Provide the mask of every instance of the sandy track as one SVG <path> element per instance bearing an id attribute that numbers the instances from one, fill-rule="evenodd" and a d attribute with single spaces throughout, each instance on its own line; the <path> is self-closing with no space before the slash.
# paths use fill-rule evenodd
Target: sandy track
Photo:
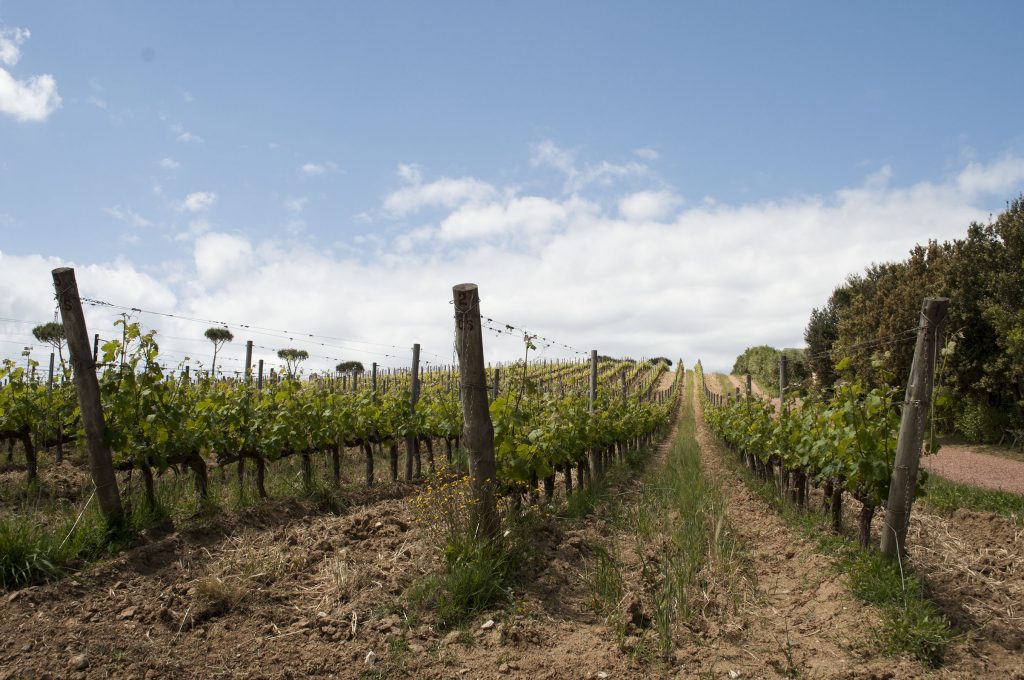
<path id="1" fill-rule="evenodd" d="M 963 445 L 945 445 L 934 455 L 922 456 L 922 466 L 929 471 L 952 481 L 989 489 L 1024 494 L 1024 463 L 976 452 Z"/>

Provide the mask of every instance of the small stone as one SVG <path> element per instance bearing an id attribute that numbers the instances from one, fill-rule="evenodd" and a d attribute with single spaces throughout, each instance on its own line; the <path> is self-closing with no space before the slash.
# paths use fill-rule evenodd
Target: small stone
<path id="1" fill-rule="evenodd" d="M 84 654 L 79 654 L 70 658 L 68 666 L 71 670 L 78 671 L 83 671 L 89 667 L 89 658 Z"/>
<path id="2" fill-rule="evenodd" d="M 323 611 L 320 611 L 316 613 L 316 618 L 319 619 L 324 619 L 328 617 L 328 613 Z"/>
<path id="3" fill-rule="evenodd" d="M 368 665 L 371 665 L 375 663 L 377 658 L 375 652 L 371 650 L 367 654 L 363 662 Z"/>
<path id="4" fill-rule="evenodd" d="M 126 619 L 130 619 L 134 617 L 137 609 L 135 606 L 130 606 L 120 612 L 119 619 L 125 620 Z"/>
<path id="5" fill-rule="evenodd" d="M 480 627 L 482 630 L 486 630 L 491 628 L 494 627 L 495 623 L 493 619 L 488 619 L 487 621 L 483 623 Z"/>
<path id="6" fill-rule="evenodd" d="M 442 639 L 441 644 L 443 646 L 448 646 L 454 644 L 458 642 L 460 637 L 460 631 L 451 631 Z"/>
<path id="7" fill-rule="evenodd" d="M 603 679 L 608 678 L 608 673 L 604 672 L 605 671 L 601 671 L 596 674 L 596 677 L 603 680 Z"/>
<path id="8" fill-rule="evenodd" d="M 508 672 L 509 671 L 509 667 L 507 663 L 502 663 L 498 668 L 499 673 L 503 674 Z"/>
<path id="9" fill-rule="evenodd" d="M 729 670 L 728 673 L 730 679 L 735 680 L 741 676 L 740 672 L 733 670 Z M 793 554 L 792 552 L 787 553 L 787 558 L 791 558 Z"/>
<path id="10" fill-rule="evenodd" d="M 21 649 L 22 652 L 29 652 L 31 651 L 33 647 L 33 643 L 29 642 L 22 646 Z"/>

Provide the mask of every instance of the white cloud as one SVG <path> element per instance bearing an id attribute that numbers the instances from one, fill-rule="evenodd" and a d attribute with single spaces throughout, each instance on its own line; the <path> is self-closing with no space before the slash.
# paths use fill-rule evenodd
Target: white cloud
<path id="1" fill-rule="evenodd" d="M 309 200 L 305 195 L 301 197 L 295 197 L 285 200 L 284 205 L 287 210 L 297 213 L 303 211 Z"/>
<path id="2" fill-rule="evenodd" d="M 194 213 L 205 211 L 216 202 L 217 196 L 215 192 L 194 192 L 187 195 L 179 206 L 179 210 Z"/>
<path id="3" fill-rule="evenodd" d="M 550 167 L 565 175 L 564 192 L 569 193 L 579 192 L 592 184 L 610 186 L 615 180 L 631 177 L 642 177 L 649 174 L 650 170 L 647 165 L 633 161 L 621 164 L 604 161 L 594 164 L 577 165 L 575 153 L 560 147 L 549 139 L 534 145 L 530 162 L 532 167 Z"/>
<path id="4" fill-rule="evenodd" d="M 682 205 L 683 199 L 671 191 L 665 190 L 649 191 L 634 192 L 624 197 L 619 200 L 619 212 L 625 219 L 640 222 L 660 220 L 670 215 L 672 211 Z"/>
<path id="5" fill-rule="evenodd" d="M 180 167 L 180 163 L 172 158 L 166 157 L 159 161 L 159 165 L 163 168 L 169 170 L 175 170 Z"/>
<path id="6" fill-rule="evenodd" d="M 199 236 L 196 240 L 194 248 L 194 261 L 199 280 L 204 285 L 208 286 L 224 283 L 226 278 L 246 270 L 253 254 L 253 248 L 249 241 L 240 236 L 224 233 L 213 232 Z"/>
<path id="7" fill-rule="evenodd" d="M 411 183 L 391 193 L 384 199 L 383 206 L 385 211 L 396 216 L 404 216 L 426 208 L 451 208 L 467 203 L 479 203 L 496 198 L 499 194 L 493 185 L 473 178 L 454 178 L 443 177 L 430 183 L 422 184 L 422 172 L 414 166 L 399 166 L 399 176 Z"/>
<path id="8" fill-rule="evenodd" d="M 32 35 L 28 29 L 14 28 L 0 29 L 0 63 L 10 66 L 14 66 L 19 62 L 21 55 L 20 46 Z"/>
<path id="9" fill-rule="evenodd" d="M 144 228 L 152 225 L 151 221 L 143 217 L 127 206 L 122 206 L 119 204 L 109 208 L 104 208 L 103 212 L 112 217 L 133 227 L 140 228 Z"/>
<path id="10" fill-rule="evenodd" d="M 639 148 L 634 150 L 634 154 L 641 159 L 648 161 L 656 161 L 660 156 L 659 152 L 651 148 Z"/>
<path id="11" fill-rule="evenodd" d="M 184 131 L 177 135 L 177 141 L 184 143 L 199 144 L 203 144 L 204 139 L 198 135 L 188 131 Z"/>
<path id="12" fill-rule="evenodd" d="M 333 161 L 329 161 L 321 163 L 308 162 L 302 165 L 299 169 L 302 174 L 306 176 L 317 176 L 336 171 L 338 167 Z"/>
<path id="13" fill-rule="evenodd" d="M 108 110 L 108 103 L 103 99 L 95 95 L 90 95 L 87 99 L 88 102 L 97 108 L 104 110 Z"/>
<path id="14" fill-rule="evenodd" d="M 970 163 L 957 177 L 957 186 L 968 195 L 1002 193 L 1008 193 L 1019 188 L 1024 181 L 1024 158 L 1007 157 L 989 165 L 985 165 L 975 162 Z"/>
<path id="15" fill-rule="evenodd" d="M 23 80 L 19 80 L 4 68 L 0 68 L 0 112 L 8 115 L 21 122 L 40 122 L 45 120 L 60 106 L 62 101 L 57 89 L 56 80 L 49 74 L 31 76 Z M 12 28 L 14 29 L 0 29 L 0 63 L 13 67 L 20 61 L 21 53 L 20 47 L 31 35 L 28 29 Z"/>
<path id="16" fill-rule="evenodd" d="M 198 219 L 190 225 L 192 257 L 153 280 L 122 278 L 134 284 L 110 289 L 110 301 L 146 308 L 145 299 L 174 291 L 153 309 L 296 331 L 291 337 L 252 337 L 265 347 L 298 346 L 311 351 L 310 367 L 326 367 L 347 358 L 405 366 L 412 342 L 421 342 L 426 360 L 451 362 L 451 286 L 467 280 L 480 284 L 483 314 L 580 348 L 615 355 L 683 357 L 689 366 L 699 357 L 709 369 L 729 369 L 736 355 L 749 345 L 799 346 L 810 309 L 823 303 L 835 285 L 870 263 L 903 258 L 915 242 L 962 237 L 971 220 L 983 219 L 1021 186 L 1002 189 L 1016 174 L 1016 156 L 987 164 L 977 161 L 945 179 L 899 185 L 890 169 L 867 176 L 862 184 L 823 194 L 752 203 L 682 203 L 655 178 L 638 191 L 633 175 L 593 192 L 607 199 L 596 203 L 582 194 L 545 196 L 468 177 L 425 181 L 422 169 L 405 172 L 396 191 L 416 190 L 401 200 L 385 197 L 380 220 L 426 206 L 440 210 L 428 220 L 378 231 L 331 250 L 285 236 L 275 240 L 249 239 Z M 0 299 L 0 316 L 44 319 L 53 311 L 47 260 L 7 257 L 0 261 L 0 290 L 10 285 L 20 312 L 13 313 L 6 295 Z M 489 362 L 521 356 L 521 340 L 485 334 L 485 353 Z M 201 337 L 202 326 L 149 318 L 175 335 Z M 305 340 L 297 331 L 382 343 L 368 346 L 348 341 Z M 244 337 L 237 336 L 226 357 L 242 355 Z M 543 356 L 564 356 L 564 352 L 537 342 Z M 30 285 L 16 281 L 34 266 Z M 131 265 L 111 267 L 129 278 Z M 299 223 L 284 226 L 301 232 Z"/>

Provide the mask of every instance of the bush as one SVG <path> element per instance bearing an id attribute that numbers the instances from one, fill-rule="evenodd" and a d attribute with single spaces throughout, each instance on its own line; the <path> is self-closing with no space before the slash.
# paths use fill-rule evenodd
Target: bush
<path id="1" fill-rule="evenodd" d="M 1007 408 L 989 405 L 984 397 L 968 396 L 961 400 L 954 416 L 954 427 L 956 431 L 971 442 L 980 443 L 997 443 L 1007 428 L 1011 426 L 1012 418 Z"/>

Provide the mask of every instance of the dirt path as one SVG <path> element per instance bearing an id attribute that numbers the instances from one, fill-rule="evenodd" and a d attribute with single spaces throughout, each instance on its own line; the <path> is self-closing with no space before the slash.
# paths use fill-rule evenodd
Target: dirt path
<path id="1" fill-rule="evenodd" d="M 929 471 L 952 481 L 988 489 L 1024 494 L 1024 463 L 973 451 L 970 446 L 958 445 L 944 445 L 936 454 L 922 457 L 922 466 Z"/>
<path id="2" fill-rule="evenodd" d="M 929 672 L 914 662 L 903 660 L 895 671 L 895 677 L 930 676 L 960 678 L 1024 678 L 1024 560 L 1024 528 L 1009 518 L 987 513 L 958 510 L 949 518 L 927 513 L 915 504 L 907 540 L 910 564 L 918 574 L 926 579 L 929 596 L 951 620 L 961 634 L 947 650 L 943 668 Z M 778 551 L 785 549 L 773 542 L 773 537 L 791 535 L 775 512 L 749 494 L 743 485 L 738 485 L 730 501 L 739 526 L 766 527 L 764 539 L 754 529 L 747 532 L 758 565 L 778 562 Z M 859 507 L 854 500 L 844 505 L 845 526 L 856 526 Z M 721 466 L 721 456 L 706 457 L 708 469 L 727 476 L 734 474 Z M 851 605 L 863 614 L 865 622 L 878 622 L 873 609 L 858 602 Z M 701 434 L 704 450 L 721 451 L 720 444 L 705 431 Z M 874 517 L 872 542 L 877 546 L 883 518 L 881 511 Z M 812 551 L 794 559 L 828 564 L 828 560 Z M 811 489 L 809 504 L 821 508 L 821 490 Z M 840 596 L 848 598 L 849 590 L 841 577 L 835 576 L 833 585 L 841 587 Z M 765 512 L 770 515 L 758 520 L 758 515 Z"/>
<path id="3" fill-rule="evenodd" d="M 775 510 L 753 495 L 726 465 L 721 457 L 728 455 L 705 427 L 699 402 L 694 404 L 697 423 L 697 435 L 706 472 L 721 481 L 728 500 L 729 519 L 741 536 L 759 587 L 760 601 L 751 610 L 742 648 L 731 653 L 728 661 L 743 671 L 743 677 L 894 677 L 886 672 L 893 671 L 897 677 L 916 677 L 924 672 L 913 660 L 875 659 L 870 629 L 881 621 L 876 610 L 852 598 L 844 578 L 833 570 L 827 557 L 816 552 L 815 547 L 786 526 Z"/>

